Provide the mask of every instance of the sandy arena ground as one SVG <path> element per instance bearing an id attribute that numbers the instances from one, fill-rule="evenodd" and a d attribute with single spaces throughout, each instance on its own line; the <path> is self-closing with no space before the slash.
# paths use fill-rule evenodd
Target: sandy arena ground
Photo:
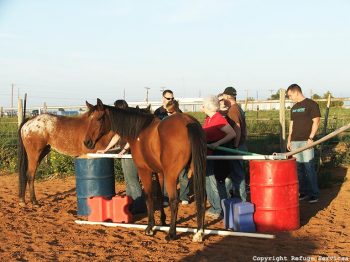
<path id="1" fill-rule="evenodd" d="M 300 202 L 301 228 L 293 232 L 285 232 L 277 233 L 275 239 L 258 239 L 243 237 L 206 236 L 204 243 L 192 243 L 192 233 L 178 233 L 178 239 L 172 242 L 165 241 L 165 233 L 158 231 L 154 237 L 145 236 L 143 230 L 103 227 L 105 226 L 78 225 L 73 221 L 86 218 L 77 215 L 76 208 L 75 177 L 64 179 L 53 179 L 45 181 L 36 181 L 36 190 L 41 206 L 36 208 L 29 204 L 22 209 L 17 203 L 17 175 L 0 175 L 0 261 L 7 261 L 253 261 L 264 257 L 281 256 L 289 261 L 296 259 L 305 259 L 313 257 L 315 262 L 319 256 L 328 256 L 327 261 L 350 261 L 350 181 L 350 171 L 346 168 L 339 168 L 332 171 L 332 175 L 340 181 L 330 188 L 322 190 L 322 194 L 319 202 L 315 204 L 310 204 L 304 201 Z M 187 206 L 179 206 L 178 225 L 195 227 L 195 206 L 193 202 Z M 207 220 L 207 227 L 221 229 L 223 225 L 222 221 Z M 135 223 L 146 223 L 146 215 L 135 216 Z M 124 185 L 117 185 L 118 193 L 123 193 Z M 169 218 L 169 208 L 165 208 L 167 213 Z"/>

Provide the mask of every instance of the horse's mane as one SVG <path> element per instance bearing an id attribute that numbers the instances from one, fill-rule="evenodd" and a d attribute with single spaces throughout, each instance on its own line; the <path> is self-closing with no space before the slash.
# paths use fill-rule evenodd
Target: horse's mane
<path id="1" fill-rule="evenodd" d="M 117 133 L 122 137 L 126 137 L 134 139 L 138 137 L 139 133 L 151 123 L 155 119 L 155 115 L 151 114 L 151 113 L 144 109 L 136 108 L 128 107 L 130 108 L 124 109 L 116 108 L 111 106 L 105 105 L 105 108 L 109 110 L 111 125 L 111 130 Z"/>

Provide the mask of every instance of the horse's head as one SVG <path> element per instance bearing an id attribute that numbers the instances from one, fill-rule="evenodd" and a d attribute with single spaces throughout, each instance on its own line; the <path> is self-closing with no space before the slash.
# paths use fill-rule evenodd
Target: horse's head
<path id="1" fill-rule="evenodd" d="M 88 123 L 86 133 L 84 140 L 84 145 L 88 148 L 93 150 L 97 142 L 102 136 L 106 134 L 111 130 L 111 126 L 110 121 L 108 108 L 104 105 L 100 99 L 97 99 L 97 104 L 98 105 L 94 106 L 90 104 L 86 101 L 86 104 L 89 110 L 88 117 Z"/>

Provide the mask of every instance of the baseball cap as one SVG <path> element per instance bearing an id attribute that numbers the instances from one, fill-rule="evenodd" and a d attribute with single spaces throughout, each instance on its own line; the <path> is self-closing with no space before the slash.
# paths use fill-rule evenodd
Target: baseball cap
<path id="1" fill-rule="evenodd" d="M 236 89 L 232 87 L 229 87 L 225 88 L 225 89 L 223 93 L 224 94 L 228 95 L 233 96 L 235 97 L 237 94 Z"/>

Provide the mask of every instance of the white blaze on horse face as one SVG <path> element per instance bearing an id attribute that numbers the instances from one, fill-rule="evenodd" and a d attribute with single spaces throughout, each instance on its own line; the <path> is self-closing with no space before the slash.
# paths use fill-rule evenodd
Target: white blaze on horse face
<path id="1" fill-rule="evenodd" d="M 33 119 L 29 120 L 28 122 L 24 124 L 21 130 L 22 137 L 26 137 L 32 134 L 37 134 L 44 135 L 48 133 L 52 133 L 54 131 L 56 124 L 57 119 L 55 117 L 48 115 L 44 114 L 38 116 Z"/>

